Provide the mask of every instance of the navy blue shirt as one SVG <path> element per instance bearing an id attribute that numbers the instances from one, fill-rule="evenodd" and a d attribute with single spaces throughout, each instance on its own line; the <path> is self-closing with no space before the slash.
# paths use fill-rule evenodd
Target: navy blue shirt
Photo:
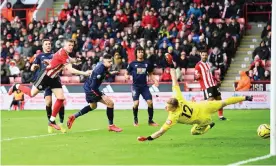
<path id="1" fill-rule="evenodd" d="M 133 61 L 128 65 L 127 70 L 130 75 L 132 75 L 133 79 L 133 85 L 136 86 L 141 86 L 139 87 L 147 86 L 147 76 L 148 74 L 153 72 L 153 67 L 149 62 L 145 61 Z"/>
<path id="2" fill-rule="evenodd" d="M 44 60 L 48 60 L 53 58 L 53 54 L 51 53 L 42 53 L 38 55 L 35 59 L 33 63 L 33 64 L 37 64 L 41 67 L 37 70 L 36 71 L 34 75 L 34 80 L 36 80 L 40 72 L 40 71 L 45 70 L 46 66 L 43 62 Z"/>
<path id="3" fill-rule="evenodd" d="M 86 80 L 83 87 L 84 87 L 85 92 L 91 93 L 91 92 L 97 95 L 101 95 L 102 94 L 99 89 L 100 86 L 105 78 L 109 73 L 107 68 L 106 68 L 102 62 L 99 62 L 96 66 L 92 72 L 92 74 Z"/>

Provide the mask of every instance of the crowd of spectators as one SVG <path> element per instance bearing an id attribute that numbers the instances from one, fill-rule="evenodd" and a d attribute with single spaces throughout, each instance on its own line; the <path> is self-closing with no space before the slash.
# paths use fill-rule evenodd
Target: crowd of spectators
<path id="1" fill-rule="evenodd" d="M 242 13 L 240 5 L 234 0 L 227 1 L 221 0 L 210 0 L 209 4 L 205 4 L 199 0 L 180 0 L 144 1 L 146 0 L 120 1 L 110 0 L 108 4 L 104 4 L 104 1 L 98 1 L 94 8 L 84 5 L 65 5 L 58 17 L 51 17 L 48 21 L 42 20 L 34 20 L 25 26 L 21 20 L 16 16 L 13 20 L 9 21 L 3 17 L 1 20 L 1 84 L 9 83 L 9 77 L 16 77 L 21 76 L 23 83 L 33 82 L 30 67 L 35 57 L 42 51 L 41 44 L 42 39 L 47 38 L 52 41 L 52 47 L 54 52 L 61 48 L 65 38 L 75 39 L 76 43 L 73 56 L 81 58 L 82 62 L 73 66 L 81 70 L 91 69 L 95 64 L 101 60 L 103 54 L 108 53 L 114 56 L 114 63 L 111 70 L 116 70 L 125 69 L 129 63 L 136 59 L 134 53 L 137 44 L 145 49 L 145 58 L 157 68 L 166 68 L 165 57 L 166 52 L 172 54 L 176 62 L 179 69 L 194 68 L 197 62 L 200 61 L 199 50 L 209 50 L 210 54 L 209 59 L 212 65 L 212 69 L 221 71 L 221 80 L 231 63 L 231 60 L 242 36 L 240 24 L 237 22 Z M 264 51 L 270 52 L 267 46 L 271 33 L 264 32 L 264 41 L 265 49 L 260 46 L 259 50 L 256 49 L 255 54 L 259 55 L 260 59 L 269 57 L 260 53 Z M 168 76 L 164 75 L 161 80 L 169 81 Z M 108 81 L 113 82 L 115 77 L 111 77 Z"/>
<path id="2" fill-rule="evenodd" d="M 270 76 L 271 54 L 271 24 L 269 21 L 266 26 L 264 28 L 261 35 L 262 40 L 260 43 L 259 47 L 256 48 L 252 54 L 252 61 L 251 65 L 249 69 L 249 76 L 252 82 L 253 81 L 266 80 L 270 80 Z"/>

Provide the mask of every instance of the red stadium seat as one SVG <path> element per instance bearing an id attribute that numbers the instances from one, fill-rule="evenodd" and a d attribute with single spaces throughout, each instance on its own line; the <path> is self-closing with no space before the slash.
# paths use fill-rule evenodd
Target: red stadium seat
<path id="1" fill-rule="evenodd" d="M 20 77 L 16 77 L 14 81 L 16 83 L 22 83 L 22 78 Z"/>
<path id="2" fill-rule="evenodd" d="M 10 77 L 9 76 L 10 84 L 14 84 L 15 80 L 14 81 L 14 77 Z"/>
<path id="3" fill-rule="evenodd" d="M 186 75 L 183 77 L 184 81 L 191 82 L 195 81 L 194 80 L 194 75 Z"/>
<path id="4" fill-rule="evenodd" d="M 238 23 L 244 25 L 245 23 L 245 19 L 243 18 L 238 18 L 237 21 Z"/>
<path id="5" fill-rule="evenodd" d="M 181 69 L 181 74 L 184 75 L 185 75 L 186 71 L 186 69 L 184 68 Z"/>
<path id="6" fill-rule="evenodd" d="M 163 69 L 161 68 L 155 68 L 154 70 L 154 74 L 159 75 L 161 75 L 163 73 Z"/>
<path id="7" fill-rule="evenodd" d="M 188 75 L 194 75 L 195 71 L 195 68 L 187 68 L 186 73 Z"/>
<path id="8" fill-rule="evenodd" d="M 216 18 L 212 20 L 214 21 L 213 22 L 217 24 L 221 22 L 221 19 L 220 18 Z"/>
<path id="9" fill-rule="evenodd" d="M 119 75 L 123 76 L 123 74 L 124 76 L 127 70 L 126 69 L 122 69 L 119 71 Z"/>
<path id="10" fill-rule="evenodd" d="M 118 75 L 116 76 L 115 77 L 115 82 L 121 82 L 125 83 L 126 81 L 125 76 Z"/>
<path id="11" fill-rule="evenodd" d="M 78 76 L 72 76 L 70 77 L 69 78 L 69 82 L 72 83 L 80 83 L 80 77 Z"/>
<path id="12" fill-rule="evenodd" d="M 225 19 L 225 23 L 228 24 L 232 23 L 231 22 L 231 19 L 227 18 L 229 19 Z"/>
<path id="13" fill-rule="evenodd" d="M 202 90 L 199 88 L 192 88 L 191 91 L 196 91 L 197 92 Z"/>
<path id="14" fill-rule="evenodd" d="M 60 79 L 61 79 L 61 83 L 69 83 L 69 77 L 67 76 L 61 76 Z"/>
<path id="15" fill-rule="evenodd" d="M 154 75 L 155 79 L 158 81 L 160 81 L 160 75 Z M 149 81 L 153 82 L 152 81 L 151 78 Z"/>

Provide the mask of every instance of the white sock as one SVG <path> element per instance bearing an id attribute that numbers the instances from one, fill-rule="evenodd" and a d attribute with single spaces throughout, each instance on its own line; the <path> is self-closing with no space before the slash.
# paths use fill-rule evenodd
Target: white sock
<path id="1" fill-rule="evenodd" d="M 50 121 L 54 122 L 55 121 L 55 117 L 51 116 L 50 119 Z"/>

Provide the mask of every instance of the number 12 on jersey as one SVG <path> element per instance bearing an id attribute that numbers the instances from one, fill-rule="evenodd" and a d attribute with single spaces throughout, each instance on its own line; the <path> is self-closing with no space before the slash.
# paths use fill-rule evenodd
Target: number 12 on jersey
<path id="1" fill-rule="evenodd" d="M 193 113 L 193 109 L 190 108 L 186 105 L 183 106 L 183 111 L 181 115 L 182 116 L 184 116 L 188 118 L 192 118 L 191 117 Z"/>

